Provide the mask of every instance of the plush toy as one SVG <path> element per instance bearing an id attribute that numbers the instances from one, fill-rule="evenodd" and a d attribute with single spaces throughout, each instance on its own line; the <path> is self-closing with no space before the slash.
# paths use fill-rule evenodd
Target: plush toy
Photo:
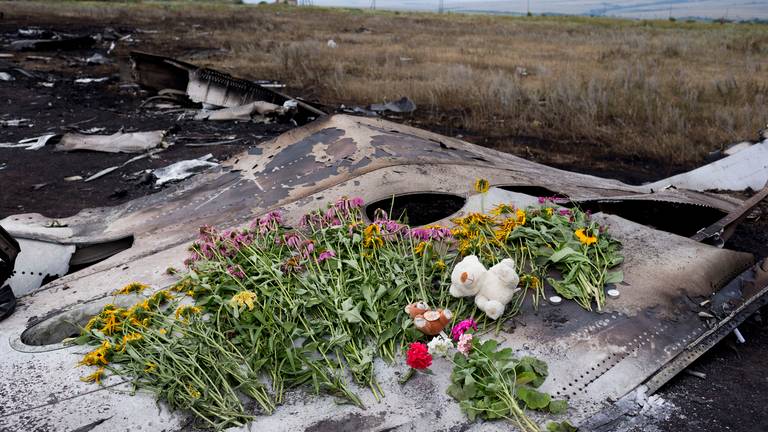
<path id="1" fill-rule="evenodd" d="M 481 278 L 479 282 L 479 291 L 475 298 L 476 305 L 490 318 L 495 320 L 502 316 L 506 306 L 520 289 L 518 288 L 519 278 L 515 268 L 515 264 L 512 259 L 506 258 L 489 269 Z"/>
<path id="2" fill-rule="evenodd" d="M 479 291 L 479 287 L 478 283 L 482 275 L 488 272 L 483 265 L 475 255 L 468 255 L 460 262 L 455 266 L 451 274 L 451 279 L 452 283 L 449 290 L 450 294 L 455 297 L 460 297 L 475 296 Z"/>
<path id="3" fill-rule="evenodd" d="M 484 312 L 490 318 L 494 320 L 499 318 L 504 313 L 505 307 L 519 290 L 519 277 L 516 271 L 514 260 L 507 258 L 487 270 L 484 267 L 475 255 L 469 255 L 456 265 L 451 274 L 452 283 L 449 292 L 455 297 L 475 296 L 475 302 L 478 308 Z"/>
<path id="4" fill-rule="evenodd" d="M 414 321 L 414 325 L 418 330 L 427 335 L 433 336 L 439 334 L 446 326 L 452 318 L 452 313 L 447 309 L 430 310 L 427 304 L 423 302 L 416 302 L 405 307 L 405 312 L 409 314 Z"/>

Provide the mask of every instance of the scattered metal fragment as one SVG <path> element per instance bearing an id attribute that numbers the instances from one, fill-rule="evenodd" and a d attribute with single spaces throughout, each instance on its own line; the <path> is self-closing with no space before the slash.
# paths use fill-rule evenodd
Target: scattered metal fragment
<path id="1" fill-rule="evenodd" d="M 68 133 L 63 136 L 60 142 L 55 148 L 59 151 L 71 151 L 86 150 L 113 153 L 138 153 L 157 148 L 163 145 L 163 139 L 166 132 L 162 130 L 155 131 L 124 133 L 120 132 L 110 135 L 89 135 L 72 133 Z"/>
<path id="2" fill-rule="evenodd" d="M 84 182 L 89 182 L 95 180 L 119 169 L 131 163 L 148 157 L 152 157 L 156 154 L 164 150 L 162 147 L 158 149 L 152 150 L 146 153 L 132 158 L 128 160 L 122 164 L 117 166 L 113 166 L 102 170 L 84 180 Z"/>
<path id="3" fill-rule="evenodd" d="M 619 290 L 615 289 L 610 289 L 606 291 L 606 293 L 607 295 L 612 298 L 617 298 L 621 295 L 620 294 Z"/>
<path id="4" fill-rule="evenodd" d="M 105 82 L 110 79 L 108 78 L 110 77 L 102 77 L 98 78 L 79 78 L 74 80 L 75 83 L 80 84 L 85 84 L 98 83 Z"/>
<path id="5" fill-rule="evenodd" d="M 92 55 L 91 56 L 84 59 L 85 63 L 91 65 L 103 65 L 112 63 L 112 60 L 99 53 L 96 53 Z"/>
<path id="6" fill-rule="evenodd" d="M 737 327 L 733 329 L 733 333 L 737 339 L 737 342 L 741 344 L 744 344 L 746 341 L 739 329 Z"/>
<path id="7" fill-rule="evenodd" d="M 685 189 L 701 191 L 712 190 L 720 190 L 741 191 L 749 188 L 757 190 L 763 187 L 768 181 L 768 139 L 746 147 L 731 155 L 688 172 L 680 174 L 646 185 L 655 191 L 671 186 L 681 189 Z"/>
<path id="8" fill-rule="evenodd" d="M 89 182 L 97 179 L 116 170 L 120 168 L 120 166 L 113 166 L 108 168 L 104 169 L 85 179 L 84 182 Z"/>
<path id="9" fill-rule="evenodd" d="M 698 313 L 698 316 L 702 318 L 711 319 L 715 318 L 715 316 L 710 313 L 703 311 L 702 311 Z"/>
<path id="10" fill-rule="evenodd" d="M 416 105 L 409 97 L 403 97 L 397 101 L 389 102 L 382 104 L 374 104 L 370 105 L 369 110 L 376 112 L 383 112 L 387 111 L 397 113 L 410 113 L 416 110 Z"/>
<path id="11" fill-rule="evenodd" d="M 33 61 L 41 61 L 48 62 L 52 60 L 53 59 L 52 57 L 42 56 L 30 55 L 25 57 L 26 60 Z"/>
<path id="12" fill-rule="evenodd" d="M 6 72 L 0 72 L 0 81 L 11 81 L 15 80 L 13 76 Z"/>
<path id="13" fill-rule="evenodd" d="M 65 177 L 64 180 L 67 181 L 71 182 L 72 181 L 76 181 L 83 180 L 83 177 L 78 175 L 73 176 Z"/>
<path id="14" fill-rule="evenodd" d="M 237 142 L 241 141 L 245 138 L 237 138 L 233 139 L 223 140 L 210 142 L 192 143 L 188 143 L 184 145 L 187 147 L 198 147 L 213 146 L 220 145 L 233 144 Z"/>
<path id="15" fill-rule="evenodd" d="M 183 180 L 192 176 L 211 167 L 218 166 L 218 163 L 207 161 L 213 157 L 212 153 L 206 155 L 196 159 L 180 161 L 162 168 L 157 169 L 152 173 L 156 178 L 156 185 L 160 186 L 169 182 Z"/>
<path id="16" fill-rule="evenodd" d="M 274 116 L 283 114 L 288 111 L 284 107 L 267 102 L 257 101 L 240 106 L 215 110 L 209 110 L 203 109 L 195 115 L 194 120 L 200 120 L 223 121 L 245 121 L 268 122 L 267 116 Z"/>
<path id="17" fill-rule="evenodd" d="M 130 56 L 131 68 L 131 78 L 143 86 L 157 90 L 173 89 L 185 92 L 192 101 L 215 106 L 229 108 L 241 106 L 258 101 L 262 101 L 282 106 L 289 100 L 295 101 L 298 111 L 299 121 L 304 122 L 326 114 L 307 103 L 262 86 L 252 81 L 233 77 L 226 73 L 211 69 L 201 68 L 192 64 L 166 57 L 140 52 L 131 52 Z"/>
<path id="18" fill-rule="evenodd" d="M 685 372 L 686 374 L 702 379 L 706 379 L 707 375 L 706 374 L 701 372 L 695 371 L 688 369 L 686 369 Z"/>
<path id="19" fill-rule="evenodd" d="M 554 295 L 549 297 L 549 302 L 556 305 L 561 303 L 562 302 L 562 298 L 560 296 Z"/>
<path id="20" fill-rule="evenodd" d="M 20 40 L 11 42 L 9 48 L 16 51 L 57 51 L 72 50 L 90 48 L 95 43 L 95 39 L 90 36 L 82 36 L 78 37 L 61 37 L 58 39 L 42 39 Z"/>
<path id="21" fill-rule="evenodd" d="M 11 120 L 0 120 L 0 127 L 19 127 L 32 126 L 31 121 L 30 119 L 13 119 Z"/>

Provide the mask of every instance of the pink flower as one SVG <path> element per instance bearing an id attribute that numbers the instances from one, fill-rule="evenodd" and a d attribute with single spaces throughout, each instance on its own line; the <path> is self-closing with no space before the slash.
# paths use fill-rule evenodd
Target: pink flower
<path id="1" fill-rule="evenodd" d="M 327 260 L 336 256 L 334 251 L 329 249 L 328 249 L 319 254 L 318 258 L 317 259 L 318 262 L 322 262 Z"/>
<path id="2" fill-rule="evenodd" d="M 422 228 L 415 228 L 410 230 L 410 236 L 415 239 L 422 241 L 433 240 L 441 240 L 451 236 L 451 232 L 450 229 L 441 227 L 436 225 Z"/>
<path id="3" fill-rule="evenodd" d="M 477 330 L 477 324 L 471 317 L 460 322 L 453 327 L 451 331 L 452 338 L 455 340 L 460 340 L 460 337 L 464 335 L 469 329 Z"/>
<path id="4" fill-rule="evenodd" d="M 472 348 L 472 344 L 473 336 L 471 333 L 465 333 L 460 336 L 457 345 L 457 350 L 462 353 L 467 357 Z"/>
<path id="5" fill-rule="evenodd" d="M 275 230 L 282 224 L 282 214 L 278 211 L 272 211 L 261 217 L 253 221 L 250 226 L 251 229 L 255 229 L 258 228 L 260 234 L 264 234 L 267 232 Z"/>
<path id="6" fill-rule="evenodd" d="M 298 235 L 299 234 L 294 233 L 290 233 L 290 234 L 285 235 L 284 239 L 286 245 L 294 249 L 298 249 L 299 248 L 301 244 L 301 240 Z"/>
<path id="7" fill-rule="evenodd" d="M 243 279 L 245 278 L 245 274 L 241 267 L 239 265 L 237 266 L 228 266 L 227 268 L 227 272 L 234 277 L 239 279 Z"/>
<path id="8" fill-rule="evenodd" d="M 303 258 L 307 259 L 312 253 L 315 249 L 315 248 L 314 244 L 312 240 L 305 240 L 301 245 L 301 254 Z"/>

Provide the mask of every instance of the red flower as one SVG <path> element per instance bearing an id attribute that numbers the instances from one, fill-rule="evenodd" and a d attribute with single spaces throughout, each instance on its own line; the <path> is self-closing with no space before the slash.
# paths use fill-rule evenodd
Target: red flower
<path id="1" fill-rule="evenodd" d="M 414 369 L 427 369 L 432 363 L 432 356 L 429 354 L 427 345 L 418 342 L 410 343 L 407 353 L 406 360 L 407 365 Z"/>

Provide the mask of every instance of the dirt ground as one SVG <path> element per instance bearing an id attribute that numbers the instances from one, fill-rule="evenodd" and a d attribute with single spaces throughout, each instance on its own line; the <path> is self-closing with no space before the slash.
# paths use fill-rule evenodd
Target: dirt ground
<path id="1" fill-rule="evenodd" d="M 29 119 L 32 126 L 0 128 L 0 142 L 13 142 L 43 134 L 103 128 L 102 134 L 123 131 L 167 130 L 166 141 L 173 144 L 156 158 L 138 161 L 92 182 L 66 181 L 65 177 L 80 175 L 85 178 L 105 168 L 125 162 L 134 155 L 87 152 L 55 152 L 51 145 L 37 151 L 18 149 L 0 149 L 0 203 L 0 218 L 13 214 L 37 212 L 53 217 L 66 217 L 84 208 L 118 204 L 159 190 L 140 175 L 145 170 L 212 153 L 215 159 L 223 160 L 247 147 L 254 146 L 291 128 L 292 124 L 221 123 L 178 120 L 178 113 L 163 113 L 141 108 L 140 104 L 147 97 L 134 87 L 121 84 L 117 57 L 111 65 L 88 66 L 81 60 L 96 52 L 104 53 L 110 41 L 106 40 L 91 49 L 56 52 L 24 52 L 0 58 L 0 70 L 11 74 L 15 80 L 0 82 L 0 120 Z M 768 398 L 768 338 L 766 323 L 758 312 L 740 327 L 747 344 L 737 344 L 732 334 L 691 366 L 691 370 L 706 373 L 705 379 L 683 373 L 663 387 L 659 394 L 677 407 L 673 415 L 657 427 L 665 431 L 753 431 L 768 430 L 765 402 Z M 681 171 L 685 168 L 633 160 L 592 159 L 563 146 L 524 137 L 512 137 L 502 140 L 486 140 L 481 136 L 466 134 L 465 139 L 566 169 L 617 178 L 633 184 L 653 180 Z M 759 256 L 768 256 L 768 205 L 764 201 L 725 247 L 752 252 Z M 88 24 L 53 24 L 43 17 L 38 21 L 0 20 L 0 44 L 18 39 L 18 29 L 33 26 L 78 34 L 104 34 L 105 27 Z M 141 35 L 142 42 L 130 47 L 169 56 L 191 55 L 187 46 L 157 46 L 149 35 Z M 238 143 L 189 148 L 185 143 L 220 141 L 231 136 L 241 139 Z M 422 127 L 448 133 L 438 125 L 424 124 L 417 116 L 400 119 Z M 80 77 L 110 77 L 105 83 L 75 84 L 74 79 Z M 116 28 L 118 34 L 136 34 L 136 29 Z M 217 47 L 197 47 L 202 54 Z M 53 87 L 41 86 L 40 82 L 54 82 Z M 39 60 L 29 56 L 45 56 L 50 60 Z M 26 75 L 14 68 L 21 68 L 33 76 Z M 450 131 L 454 137 L 463 131 Z"/>

